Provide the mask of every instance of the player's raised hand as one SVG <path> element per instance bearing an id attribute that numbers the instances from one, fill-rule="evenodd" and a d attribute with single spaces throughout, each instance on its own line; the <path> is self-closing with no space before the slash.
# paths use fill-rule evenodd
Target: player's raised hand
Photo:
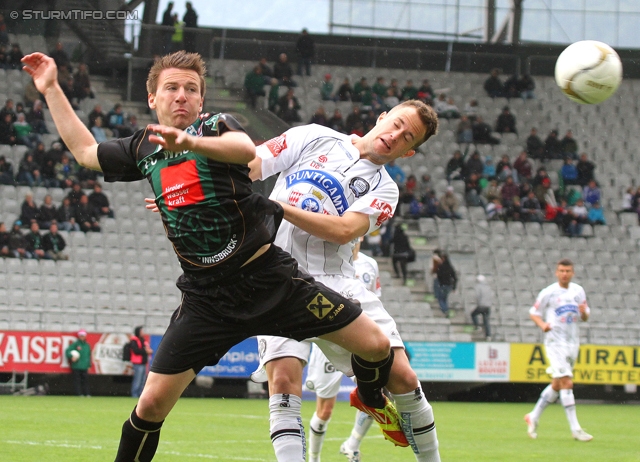
<path id="1" fill-rule="evenodd" d="M 57 68 L 54 59 L 40 52 L 36 52 L 25 56 L 21 60 L 23 64 L 23 70 L 27 72 L 32 78 L 37 89 L 40 93 L 45 94 L 47 90 L 56 84 L 58 79 Z"/>
<path id="2" fill-rule="evenodd" d="M 147 129 L 159 135 L 150 135 L 149 140 L 151 142 L 159 145 L 172 152 L 180 152 L 193 149 L 193 143 L 192 136 L 187 134 L 185 131 L 175 128 L 157 124 L 150 124 Z"/>

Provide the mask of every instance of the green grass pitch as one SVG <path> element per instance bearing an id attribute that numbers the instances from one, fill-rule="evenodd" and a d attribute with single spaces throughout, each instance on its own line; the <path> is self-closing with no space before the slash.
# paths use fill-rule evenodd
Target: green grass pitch
<path id="1" fill-rule="evenodd" d="M 527 438 L 523 415 L 532 408 L 532 404 L 457 403 L 436 402 L 434 406 L 443 462 L 519 461 L 572 462 L 608 461 L 623 462 L 640 460 L 640 407 L 631 405 L 603 405 L 581 404 L 577 406 L 578 416 L 584 428 L 595 436 L 589 444 L 572 440 L 562 406 L 557 404 L 548 408 L 543 415 L 536 440 Z M 135 404 L 135 400 L 130 398 L 24 397 L 0 396 L 0 462 L 106 462 L 114 459 L 122 423 Z M 155 461 L 275 461 L 268 433 L 268 408 L 265 400 L 204 399 L 182 398 L 166 420 Z M 346 403 L 338 403 L 325 440 L 322 457 L 323 462 L 345 462 L 345 458 L 337 453 L 340 445 L 349 434 L 355 413 Z M 375 425 L 361 447 L 363 461 L 378 461 L 387 462 L 415 460 L 409 448 L 396 448 L 384 440 Z M 313 402 L 303 402 L 303 416 L 306 427 L 314 408 Z"/>

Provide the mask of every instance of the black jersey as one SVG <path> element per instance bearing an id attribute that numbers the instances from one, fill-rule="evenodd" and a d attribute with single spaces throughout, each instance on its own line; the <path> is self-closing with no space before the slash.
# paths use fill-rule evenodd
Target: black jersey
<path id="1" fill-rule="evenodd" d="M 128 137 L 98 144 L 98 159 L 106 181 L 136 181 L 146 177 L 151 185 L 168 237 L 172 243 L 186 276 L 191 280 L 201 283 L 221 280 L 245 263 L 262 245 L 272 242 L 283 214 L 281 207 L 263 196 L 252 192 L 249 168 L 245 165 L 218 162 L 190 151 L 171 152 L 149 141 L 150 131 L 143 129 Z M 227 114 L 201 114 L 193 124 L 184 130 L 192 136 L 219 136 L 228 131 L 245 131 L 235 118 Z"/>

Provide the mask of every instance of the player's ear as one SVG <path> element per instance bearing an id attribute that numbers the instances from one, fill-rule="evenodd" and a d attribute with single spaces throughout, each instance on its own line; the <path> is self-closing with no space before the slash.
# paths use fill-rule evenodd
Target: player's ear
<path id="1" fill-rule="evenodd" d="M 149 93 L 148 94 L 148 105 L 151 110 L 156 109 L 155 96 L 155 94 Z"/>
<path id="2" fill-rule="evenodd" d="M 376 121 L 376 125 L 378 123 L 386 117 L 388 113 L 385 111 L 379 115 L 379 116 Z"/>
<path id="3" fill-rule="evenodd" d="M 411 149 L 413 150 L 406 151 L 408 152 L 401 157 L 403 158 L 407 158 L 411 157 L 415 154 L 415 150 Z"/>

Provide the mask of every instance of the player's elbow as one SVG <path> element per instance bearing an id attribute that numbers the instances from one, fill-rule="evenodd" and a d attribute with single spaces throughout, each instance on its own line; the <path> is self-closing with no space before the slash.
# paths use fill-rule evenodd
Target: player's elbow
<path id="1" fill-rule="evenodd" d="M 332 241 L 337 244 L 341 245 L 345 245 L 349 243 L 360 236 L 352 230 L 346 227 L 342 228 L 343 227 L 335 227 L 334 230 L 333 237 Z"/>

